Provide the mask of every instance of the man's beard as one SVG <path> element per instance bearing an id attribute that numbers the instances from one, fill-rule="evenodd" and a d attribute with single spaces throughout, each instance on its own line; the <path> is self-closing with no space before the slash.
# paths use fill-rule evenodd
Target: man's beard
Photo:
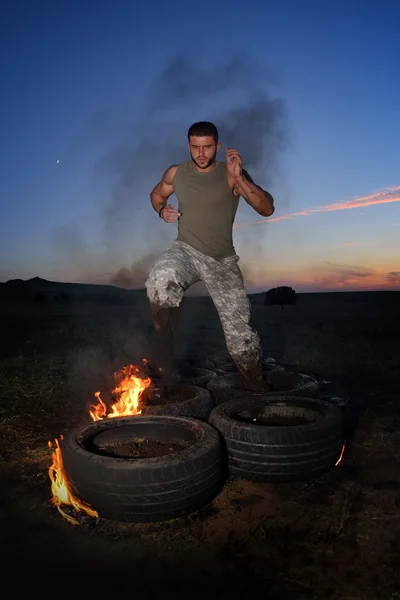
<path id="1" fill-rule="evenodd" d="M 215 161 L 217 152 L 215 152 L 213 156 L 209 158 L 209 160 L 204 164 L 199 164 L 192 154 L 191 153 L 191 158 L 192 160 L 196 165 L 199 169 L 206 169 L 212 165 Z"/>

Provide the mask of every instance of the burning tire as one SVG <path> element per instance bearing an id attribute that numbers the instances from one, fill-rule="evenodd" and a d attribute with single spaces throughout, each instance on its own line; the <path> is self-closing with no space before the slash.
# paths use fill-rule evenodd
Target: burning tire
<path id="1" fill-rule="evenodd" d="M 326 402 L 310 398 L 286 397 L 259 397 L 237 399 L 216 407 L 210 417 L 210 423 L 219 430 L 225 440 L 228 457 L 228 470 L 230 475 L 255 481 L 270 482 L 279 482 L 311 479 L 333 468 L 340 459 L 344 445 L 344 427 L 342 414 L 339 408 Z"/>
<path id="2" fill-rule="evenodd" d="M 161 381 L 153 378 L 153 385 L 143 393 L 143 403 L 141 404 L 142 414 L 157 415 L 166 415 L 190 417 L 198 419 L 202 421 L 207 421 L 216 402 L 208 389 L 198 386 L 185 383 L 177 383 L 170 386 L 164 391 L 162 391 Z"/>
<path id="3" fill-rule="evenodd" d="M 65 472 L 78 497 L 98 512 L 100 518 L 130 522 L 146 522 L 166 520 L 195 511 L 212 501 L 222 487 L 222 464 L 221 441 L 218 432 L 208 424 L 187 418 L 167 416 L 141 416 L 113 418 L 95 422 L 83 428 L 79 428 L 72 432 L 60 444 Z M 148 456 L 150 445 L 154 456 Z"/>
<path id="4" fill-rule="evenodd" d="M 264 395 L 270 397 L 286 395 L 291 396 L 317 397 L 319 393 L 319 385 L 317 380 L 310 376 L 293 372 L 279 371 L 264 371 L 264 378 L 271 386 L 271 390 L 266 392 L 264 391 L 256 392 L 245 387 L 245 382 L 241 381 L 236 373 L 229 373 L 218 377 L 209 381 L 207 388 L 211 393 L 215 401 L 216 405 L 244 396 L 251 397 L 256 397 L 259 395 Z"/>

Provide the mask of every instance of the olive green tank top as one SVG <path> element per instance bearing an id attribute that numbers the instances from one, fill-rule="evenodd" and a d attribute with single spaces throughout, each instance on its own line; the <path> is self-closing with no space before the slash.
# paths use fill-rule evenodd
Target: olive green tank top
<path id="1" fill-rule="evenodd" d="M 216 162 L 213 170 L 205 173 L 197 172 L 192 161 L 185 161 L 179 165 L 173 180 L 174 191 L 178 201 L 178 209 L 182 214 L 178 222 L 178 231 L 177 240 L 184 242 L 203 253 L 218 260 L 235 254 L 232 237 L 232 229 L 238 206 L 239 198 L 234 195 L 228 184 L 228 177 L 226 163 Z"/>

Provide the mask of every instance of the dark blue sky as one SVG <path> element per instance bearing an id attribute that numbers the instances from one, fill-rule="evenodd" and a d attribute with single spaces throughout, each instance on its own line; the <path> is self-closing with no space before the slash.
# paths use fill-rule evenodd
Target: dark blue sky
<path id="1" fill-rule="evenodd" d="M 298 290 L 400 288 L 399 196 L 400 84 L 400 4 L 395 1 L 311 1 L 197 3 L 185 1 L 135 3 L 131 1 L 3 1 L 0 14 L 1 90 L 0 280 L 38 276 L 61 281 L 95 281 L 140 286 L 151 261 L 171 243 L 176 229 L 161 222 L 150 207 L 149 193 L 169 163 L 187 159 L 186 130 L 197 119 L 215 120 L 225 145 L 237 147 L 254 178 L 276 196 L 275 218 L 364 197 L 364 204 L 353 210 L 337 207 L 264 224 L 238 227 L 234 239 L 248 287 L 255 290 L 271 283 L 295 283 Z M 257 215 L 242 201 L 236 224 L 257 221 Z"/>

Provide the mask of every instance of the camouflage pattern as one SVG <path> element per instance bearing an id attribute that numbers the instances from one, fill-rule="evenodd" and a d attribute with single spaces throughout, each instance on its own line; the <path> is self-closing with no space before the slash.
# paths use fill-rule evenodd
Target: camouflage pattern
<path id="1" fill-rule="evenodd" d="M 239 256 L 235 255 L 218 260 L 204 254 L 183 242 L 175 241 L 170 249 L 159 258 L 152 267 L 145 285 L 152 312 L 155 327 L 157 331 L 163 328 L 161 315 L 169 310 L 180 306 L 185 290 L 198 281 L 204 282 L 218 312 L 224 333 L 228 350 L 239 370 L 247 379 L 260 380 L 262 376 L 261 359 L 261 348 L 258 334 L 250 325 L 250 303 L 244 286 L 242 274 L 238 265 Z"/>

